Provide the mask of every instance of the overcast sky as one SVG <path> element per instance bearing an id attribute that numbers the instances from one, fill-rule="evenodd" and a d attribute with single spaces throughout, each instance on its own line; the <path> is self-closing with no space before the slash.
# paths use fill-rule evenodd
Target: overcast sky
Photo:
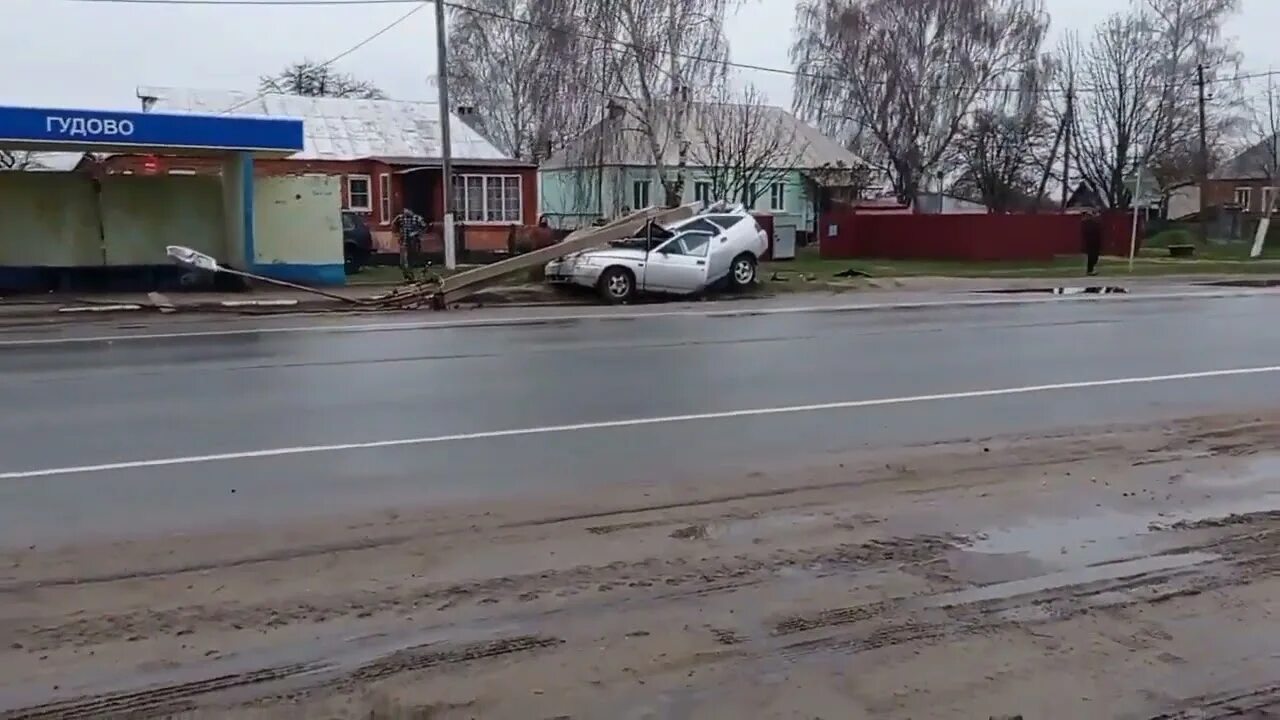
<path id="1" fill-rule="evenodd" d="M 176 6 L 143 7 L 135 4 L 79 3 L 62 0 L 3 0 L 4 21 L 0 26 L 0 105 L 136 109 L 135 87 L 142 85 L 256 90 L 258 76 L 305 57 L 324 61 L 344 51 L 412 9 L 410 5 L 308 7 Z M 428 7 L 337 64 L 339 68 L 375 82 L 394 99 L 427 100 L 433 91 L 426 81 L 435 71 L 433 12 Z M 733 60 L 785 69 L 795 0 L 749 0 L 730 22 Z M 1280 67 L 1280 49 L 1275 42 L 1275 28 L 1280 27 L 1280 0 L 1243 0 L 1244 11 L 1227 30 L 1244 52 L 1246 71 Z M 1046 0 L 1057 34 L 1068 28 L 1087 29 L 1126 0 Z M 741 77 L 762 87 L 776 104 L 789 104 L 791 83 L 787 75 L 743 70 Z"/>

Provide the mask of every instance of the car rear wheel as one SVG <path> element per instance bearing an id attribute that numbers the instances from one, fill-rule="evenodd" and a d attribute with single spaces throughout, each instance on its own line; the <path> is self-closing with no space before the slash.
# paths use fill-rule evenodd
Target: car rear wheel
<path id="1" fill-rule="evenodd" d="M 351 245 L 344 246 L 344 266 L 346 274 L 355 274 L 359 272 L 367 262 L 367 254 L 363 252 L 358 248 Z"/>
<path id="2" fill-rule="evenodd" d="M 601 275 L 597 285 L 600 296 L 607 304 L 625 304 L 633 300 L 636 292 L 636 288 L 634 275 L 627 268 L 617 267 L 612 267 L 605 270 Z"/>
<path id="3" fill-rule="evenodd" d="M 747 252 L 734 259 L 730 267 L 729 280 L 730 289 L 741 290 L 755 284 L 757 275 L 757 263 L 755 257 Z"/>

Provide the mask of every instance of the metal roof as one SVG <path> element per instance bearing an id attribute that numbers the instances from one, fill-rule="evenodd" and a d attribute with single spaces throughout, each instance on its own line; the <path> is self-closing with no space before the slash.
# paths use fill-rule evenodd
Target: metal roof
<path id="1" fill-rule="evenodd" d="M 597 164 L 645 167 L 654 165 L 646 134 L 640 130 L 642 125 L 635 115 L 633 106 L 623 112 L 621 118 L 601 121 L 567 146 L 552 155 L 540 168 L 547 170 L 588 166 Z M 773 154 L 790 158 L 794 169 L 812 169 L 838 166 L 857 167 L 865 164 L 860 158 L 837 142 L 783 108 L 774 106 L 760 106 L 750 112 L 760 112 L 761 116 L 752 120 L 761 135 L 768 135 L 774 127 L 792 142 L 792 147 Z M 712 156 L 704 130 L 717 124 L 716 114 L 723 114 L 729 122 L 744 109 L 740 104 L 693 103 L 686 124 L 685 138 L 690 142 L 689 161 L 692 166 L 700 165 L 698 158 Z M 678 149 L 674 142 L 665 142 L 664 165 L 675 166 L 678 162 Z M 660 137 L 665 129 L 659 126 L 656 130 Z M 771 141 L 762 136 L 761 142 Z"/>
<path id="2" fill-rule="evenodd" d="M 1277 148 L 1277 137 L 1272 137 L 1257 143 L 1232 158 L 1209 175 L 1211 180 L 1267 180 L 1280 165 L 1280 159 L 1275 156 Z"/>
<path id="3" fill-rule="evenodd" d="M 441 153 L 439 113 L 437 103 L 263 94 L 237 91 L 157 87 L 138 87 L 137 94 L 145 102 L 153 98 L 152 109 L 173 113 L 232 114 L 238 115 L 301 118 L 304 122 L 304 151 L 290 157 L 294 159 L 341 161 L 383 157 L 412 162 L 440 161 Z M 451 112 L 451 154 L 457 161 L 478 160 L 493 161 L 510 159 Z"/>

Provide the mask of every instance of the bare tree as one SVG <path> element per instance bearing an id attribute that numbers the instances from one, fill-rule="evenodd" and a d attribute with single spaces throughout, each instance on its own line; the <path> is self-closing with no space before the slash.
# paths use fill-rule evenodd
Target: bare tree
<path id="1" fill-rule="evenodd" d="M 9 170 L 24 170 L 35 164 L 32 153 L 23 151 L 18 151 L 0 150 L 0 171 Z"/>
<path id="2" fill-rule="evenodd" d="M 696 104 L 692 110 L 690 158 L 711 184 L 713 199 L 739 201 L 750 207 L 774 184 L 781 182 L 801 163 L 805 150 L 804 139 L 798 136 L 795 124 L 782 109 L 768 105 L 762 93 L 751 84 L 736 93 L 723 84 L 712 96 L 712 101 Z"/>
<path id="3" fill-rule="evenodd" d="M 960 187 L 968 190 L 993 212 L 1006 212 L 1022 209 L 1037 209 L 1042 198 L 1045 174 L 1054 163 L 1061 137 L 1050 117 L 1049 103 L 1042 98 L 1053 64 L 1046 57 L 1026 68 L 1017 80 L 1004 87 L 994 88 L 966 121 L 956 143 L 955 156 L 961 171 Z"/>
<path id="4" fill-rule="evenodd" d="M 725 13 L 732 0 L 605 0 L 595 4 L 594 26 L 619 42 L 608 54 L 613 77 L 627 102 L 622 103 L 655 169 L 668 206 L 678 205 L 683 195 L 689 159 L 689 114 L 699 89 L 715 87 L 725 80 L 728 46 L 723 31 Z"/>
<path id="5" fill-rule="evenodd" d="M 1080 57 L 1082 82 L 1089 90 L 1081 93 L 1078 111 L 1073 122 L 1081 174 L 1110 207 L 1128 208 L 1133 200 L 1130 180 L 1138 171 L 1155 175 L 1149 181 L 1166 188 L 1192 175 L 1199 162 L 1199 118 L 1196 100 L 1197 66 L 1203 66 L 1207 82 L 1213 84 L 1219 100 L 1208 110 L 1206 132 L 1212 153 L 1223 138 L 1239 129 L 1240 104 L 1235 83 L 1226 81 L 1240 60 L 1232 44 L 1221 37 L 1221 24 L 1239 9 L 1239 0 L 1146 0 L 1146 4 L 1113 16 L 1096 28 L 1088 45 L 1068 49 Z"/>
<path id="6" fill-rule="evenodd" d="M 1275 188 L 1280 174 L 1280 88 L 1276 87 L 1274 81 L 1268 76 L 1266 87 L 1253 104 L 1252 117 L 1246 137 L 1250 145 L 1239 157 L 1239 170 L 1250 176 L 1260 176 L 1264 188 Z M 1270 218 L 1276 204 L 1275 190 L 1263 190 L 1263 212 Z"/>
<path id="7" fill-rule="evenodd" d="M 1240 10 L 1240 0 L 1145 0 L 1146 6 L 1141 14 L 1149 25 L 1160 66 L 1160 82 L 1156 134 L 1151 140 L 1148 165 L 1162 188 L 1194 176 L 1199 154 L 1199 119 L 1196 98 L 1197 66 L 1203 66 L 1206 79 L 1213 87 L 1214 102 L 1206 112 L 1206 129 L 1211 155 L 1226 136 L 1240 132 L 1244 119 L 1244 99 L 1238 82 L 1228 81 L 1229 76 L 1238 73 L 1241 56 L 1231 40 L 1222 35 L 1222 25 Z"/>
<path id="8" fill-rule="evenodd" d="M 523 160 L 540 160 L 599 118 L 599 88 L 605 83 L 601 70 L 603 59 L 598 43 L 583 37 L 583 0 L 477 0 L 466 7 L 453 7 L 449 34 L 451 91 L 458 104 L 475 107 L 483 134 L 509 156 Z"/>
<path id="9" fill-rule="evenodd" d="M 273 93 L 314 97 L 328 97 L 374 99 L 382 99 L 387 96 L 371 82 L 357 79 L 349 74 L 338 72 L 327 65 L 309 60 L 304 60 L 290 65 L 277 74 L 260 77 L 259 90 L 264 93 Z"/>
<path id="10" fill-rule="evenodd" d="M 901 202 L 913 202 L 925 178 L 939 170 L 980 95 L 998 80 L 1013 75 L 1037 58 L 1048 23 L 1039 0 L 800 0 L 797 10 L 797 34 L 792 49 L 792 62 L 800 75 L 796 81 L 795 104 L 798 112 L 831 133 L 842 133 L 847 142 L 862 132 L 875 142 L 877 153 L 863 153 L 868 160 L 880 163 Z"/>
<path id="11" fill-rule="evenodd" d="M 1132 190 L 1127 182 L 1145 162 L 1156 138 L 1162 137 L 1164 120 L 1161 114 L 1163 63 L 1150 49 L 1151 29 L 1141 14 L 1116 14 L 1096 28 L 1089 45 L 1069 51 L 1080 56 L 1082 81 L 1090 90 L 1081 94 L 1072 127 L 1080 175 L 1110 208 L 1128 208 L 1132 200 Z"/>

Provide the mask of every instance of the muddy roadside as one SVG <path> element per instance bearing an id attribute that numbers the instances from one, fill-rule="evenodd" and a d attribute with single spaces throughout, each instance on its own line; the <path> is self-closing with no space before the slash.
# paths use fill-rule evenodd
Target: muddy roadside
<path id="1" fill-rule="evenodd" d="M 1280 490 L 1280 415 L 1186 419 L 1159 427 L 1114 427 L 1036 437 L 996 438 L 814 457 L 803 468 L 611 489 L 596 496 L 538 497 L 329 519 L 308 524 L 0 552 L 0 718 L 203 717 L 369 717 L 498 718 L 945 718 L 1020 715 L 1029 718 L 1152 718 L 1249 717 L 1249 709 L 1280 708 Z"/>

